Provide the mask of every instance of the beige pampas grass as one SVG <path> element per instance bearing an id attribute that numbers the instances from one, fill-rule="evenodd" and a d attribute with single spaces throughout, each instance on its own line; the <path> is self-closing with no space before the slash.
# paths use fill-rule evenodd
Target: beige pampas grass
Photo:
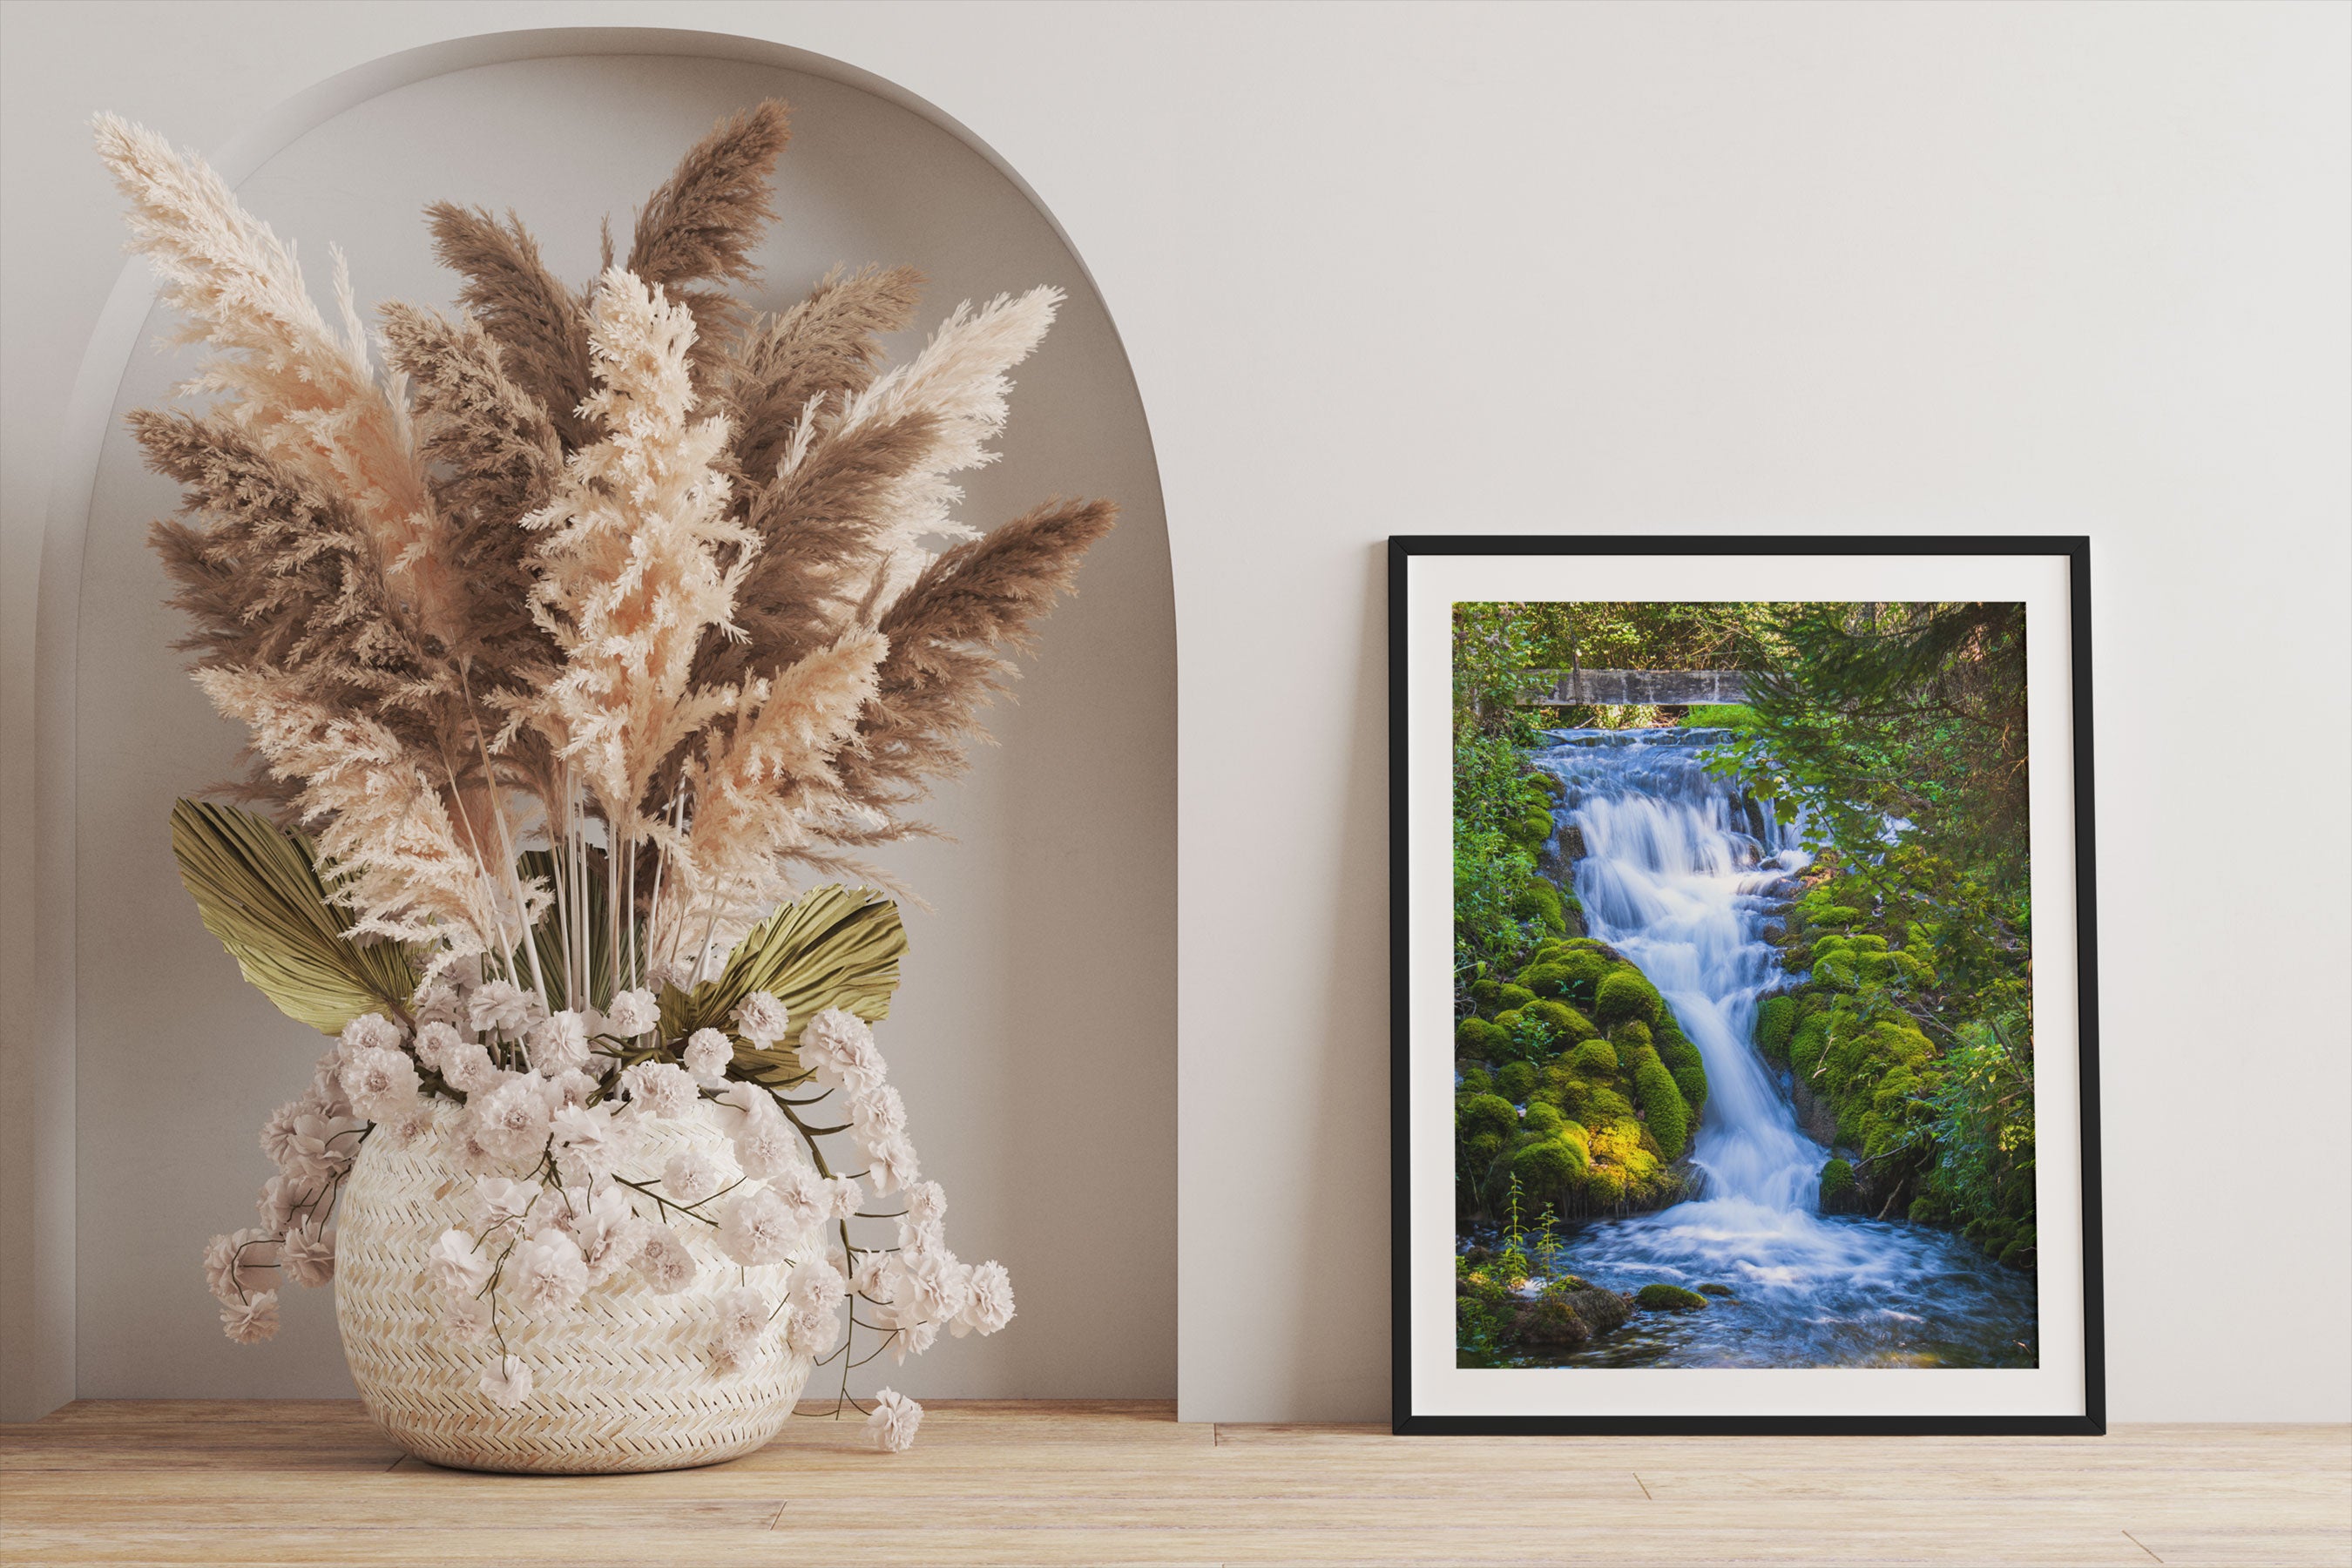
<path id="1" fill-rule="evenodd" d="M 698 972 L 812 875 L 861 874 L 856 854 L 921 828 L 898 813 L 961 764 L 984 708 L 1114 512 L 1106 502 L 1053 503 L 983 536 L 958 519 L 956 475 L 993 459 L 1014 368 L 1043 340 L 1062 296 L 1050 287 L 953 310 L 908 363 L 887 369 L 879 339 L 913 322 L 920 279 L 906 268 L 837 269 L 790 309 L 757 318 L 729 290 L 755 276 L 755 246 L 774 215 L 767 179 L 788 137 L 783 106 L 762 102 L 713 129 L 637 213 L 626 258 L 587 289 L 556 279 L 520 219 L 443 202 L 425 211 L 437 256 L 460 275 L 454 314 L 394 302 L 382 308 L 383 376 L 339 276 L 340 328 L 312 304 L 291 251 L 208 171 L 147 132 L 102 117 L 99 147 L 131 205 L 131 229 L 211 359 L 184 389 L 210 408 L 132 416 L 150 464 L 183 486 L 188 515 L 153 525 L 200 683 L 222 712 L 247 725 L 262 767 L 254 785 L 318 828 L 320 863 L 364 934 L 423 944 L 436 969 L 463 955 L 559 1005 L 603 1003 L 667 964 Z"/>
<path id="2" fill-rule="evenodd" d="M 611 435 L 570 458 L 548 506 L 523 520 L 525 527 L 550 531 L 532 560 L 540 579 L 530 594 L 534 615 L 563 656 L 560 671 L 541 699 L 526 710 L 530 721 L 583 770 L 608 821 L 624 841 L 644 837 L 650 827 L 645 794 L 659 763 L 734 700 L 733 692 L 691 687 L 695 657 L 708 634 L 739 635 L 730 619 L 736 584 L 759 538 L 727 517 L 730 485 L 717 465 L 730 432 L 723 416 L 689 419 L 696 402 L 688 367 L 696 331 L 691 314 L 630 273 L 614 268 L 596 295 L 590 337 L 600 386 L 583 406 Z"/>

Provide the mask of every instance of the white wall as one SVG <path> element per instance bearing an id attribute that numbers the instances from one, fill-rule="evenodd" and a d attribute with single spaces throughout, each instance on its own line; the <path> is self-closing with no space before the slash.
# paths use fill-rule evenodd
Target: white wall
<path id="1" fill-rule="evenodd" d="M 20 617 L 55 410 L 110 272 L 113 207 L 87 165 L 79 119 L 110 103 L 213 146 L 259 106 L 384 52 L 480 26 L 645 22 L 756 34 L 850 61 L 941 106 L 1020 171 L 1071 236 L 1116 315 L 1150 414 L 1171 525 L 1180 651 L 1180 1400 L 1188 1418 L 1379 1417 L 1386 1404 L 1385 857 L 1380 539 L 1399 531 L 1982 529 L 2090 533 L 2095 585 L 2111 1406 L 2117 1420 L 2344 1418 L 2352 1404 L 2352 1141 L 2347 1138 L 2347 11 L 2321 6 L 1390 6 L 730 5 L 16 6 L 7 11 L 7 604 Z M 10 896 L 23 900 L 24 827 L 10 824 Z M 27 1224 L 13 1149 L 9 1225 Z"/>

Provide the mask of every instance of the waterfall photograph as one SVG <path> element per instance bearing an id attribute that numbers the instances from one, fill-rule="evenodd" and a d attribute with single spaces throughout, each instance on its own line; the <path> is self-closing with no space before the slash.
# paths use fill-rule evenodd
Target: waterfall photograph
<path id="1" fill-rule="evenodd" d="M 1491 602 L 1451 604 L 1455 1354 L 1460 1368 L 2001 1369 L 2041 1365 L 2024 602 Z"/>

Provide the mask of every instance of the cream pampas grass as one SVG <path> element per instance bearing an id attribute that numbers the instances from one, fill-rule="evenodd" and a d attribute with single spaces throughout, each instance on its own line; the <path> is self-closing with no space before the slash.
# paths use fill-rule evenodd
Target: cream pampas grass
<path id="1" fill-rule="evenodd" d="M 420 968 L 462 958 L 556 1006 L 724 963 L 731 945 L 813 876 L 866 875 L 859 854 L 922 827 L 902 814 L 981 737 L 976 718 L 1113 511 L 1105 502 L 1056 503 L 987 534 L 959 518 L 956 476 L 993 459 L 1015 368 L 1045 338 L 1062 294 L 1050 287 L 954 308 L 908 363 L 888 367 L 879 339 L 913 324 L 921 280 L 906 268 L 837 268 L 796 305 L 757 315 L 739 297 L 773 212 L 768 177 L 789 136 L 782 105 L 764 102 L 716 126 L 636 213 L 627 249 L 587 289 L 557 279 L 519 217 L 446 202 L 425 212 L 436 254 L 459 274 L 454 310 L 381 307 L 382 374 L 339 273 L 340 326 L 320 313 L 288 247 L 198 162 L 111 116 L 98 121 L 99 148 L 131 205 L 131 231 L 209 359 L 183 390 L 209 406 L 132 416 L 151 465 L 182 484 L 187 515 L 154 525 L 199 681 L 222 712 L 247 725 L 260 766 L 244 790 L 316 828 L 321 867 L 362 934 L 416 945 Z"/>

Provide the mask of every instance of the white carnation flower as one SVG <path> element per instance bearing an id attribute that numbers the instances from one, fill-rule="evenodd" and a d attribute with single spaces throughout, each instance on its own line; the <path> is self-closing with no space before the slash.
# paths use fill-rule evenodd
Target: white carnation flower
<path id="1" fill-rule="evenodd" d="M 659 1118 L 685 1117 L 699 1100 L 695 1082 L 681 1067 L 666 1062 L 646 1061 L 632 1065 L 620 1075 L 619 1087 L 627 1096 L 632 1109 L 641 1114 Z"/>
<path id="2" fill-rule="evenodd" d="M 706 1027 L 696 1031 L 688 1037 L 684 1053 L 685 1068 L 698 1084 L 716 1088 L 724 1081 L 726 1068 L 732 1060 L 733 1047 L 728 1037 L 717 1029 Z"/>
<path id="3" fill-rule="evenodd" d="M 470 1220 L 476 1232 L 484 1236 L 520 1224 L 543 1191 L 537 1182 L 494 1176 L 478 1177 L 470 1194 Z"/>
<path id="4" fill-rule="evenodd" d="M 446 1074 L 448 1053 L 467 1042 L 453 1022 L 436 1020 L 421 1024 L 416 1034 L 415 1044 L 416 1057 L 426 1068 Z"/>
<path id="5" fill-rule="evenodd" d="M 477 1041 L 462 1041 L 445 1048 L 440 1070 L 445 1080 L 453 1088 L 468 1096 L 486 1092 L 501 1081 L 502 1074 L 491 1058 L 486 1047 Z"/>
<path id="6" fill-rule="evenodd" d="M 800 1139 L 765 1089 L 748 1083 L 736 1083 L 721 1095 L 719 1103 L 739 1112 L 727 1130 L 738 1164 L 746 1177 L 756 1180 L 770 1179 L 806 1164 Z"/>
<path id="7" fill-rule="evenodd" d="M 434 1100 L 421 1096 L 378 1122 L 373 1136 L 395 1149 L 404 1148 L 432 1130 L 436 1114 Z"/>
<path id="8" fill-rule="evenodd" d="M 303 1109 L 299 1100 L 282 1104 L 266 1122 L 259 1135 L 260 1147 L 273 1165 L 284 1171 L 289 1165 L 289 1152 L 295 1131 L 295 1124 Z"/>
<path id="9" fill-rule="evenodd" d="M 857 1254 L 850 1273 L 849 1287 L 854 1293 L 868 1298 L 882 1305 L 891 1300 L 887 1267 L 891 1255 L 881 1251 L 866 1250 Z"/>
<path id="10" fill-rule="evenodd" d="M 459 1115 L 452 1131 L 455 1161 L 463 1171 L 478 1175 L 500 1173 L 508 1168 L 506 1163 L 482 1143 L 473 1117 Z"/>
<path id="11" fill-rule="evenodd" d="M 953 1323 L 953 1331 L 959 1338 L 974 1330 L 985 1336 L 1003 1329 L 1015 1314 L 1013 1293 L 1008 1272 L 998 1263 L 992 1260 L 971 1268 L 967 1272 L 968 1290 L 965 1304 Z"/>
<path id="12" fill-rule="evenodd" d="M 485 1095 L 476 1096 L 468 1104 L 467 1115 L 481 1145 L 502 1161 L 520 1162 L 539 1152 L 548 1142 L 551 1118 L 536 1079 L 528 1075 L 510 1078 Z"/>
<path id="13" fill-rule="evenodd" d="M 887 1387 L 875 1394 L 875 1407 L 868 1416 L 866 1428 L 869 1440 L 876 1448 L 887 1452 L 904 1452 L 912 1446 L 922 1415 L 920 1405 Z"/>
<path id="14" fill-rule="evenodd" d="M 852 1014 L 834 1007 L 814 1014 L 803 1029 L 799 1048 L 800 1058 L 822 1085 L 856 1091 L 880 1084 L 887 1071 L 868 1025 Z"/>
<path id="15" fill-rule="evenodd" d="M 583 1071 L 575 1068 L 565 1070 L 542 1080 L 551 1113 L 567 1107 L 583 1107 L 600 1086 L 599 1080 Z"/>
<path id="16" fill-rule="evenodd" d="M 426 1279 L 431 1288 L 449 1296 L 470 1297 L 478 1293 L 491 1277 L 493 1264 L 477 1247 L 474 1237 L 460 1229 L 445 1230 L 427 1252 Z"/>
<path id="17" fill-rule="evenodd" d="M 498 1369 L 484 1372 L 478 1388 L 496 1405 L 506 1409 L 518 1409 L 529 1400 L 532 1388 L 532 1375 L 530 1367 L 518 1357 L 510 1354 L 503 1356 Z"/>
<path id="18" fill-rule="evenodd" d="M 517 1245 L 509 1256 L 503 1279 L 504 1296 L 528 1315 L 547 1316 L 573 1307 L 589 1284 L 587 1265 L 578 1243 L 559 1230 L 545 1227 Z"/>
<path id="19" fill-rule="evenodd" d="M 232 1341 L 246 1344 L 257 1343 L 273 1337 L 278 1329 L 278 1298 L 275 1289 L 253 1295 L 241 1301 L 223 1302 L 220 1314 L 225 1332 Z"/>
<path id="20" fill-rule="evenodd" d="M 937 1181 L 918 1181 L 906 1187 L 904 1204 L 907 1216 L 919 1226 L 935 1226 L 942 1221 L 947 1211 L 947 1199 L 942 1186 Z"/>
<path id="21" fill-rule="evenodd" d="M 787 1286 L 785 1339 L 793 1354 L 814 1357 L 827 1354 L 838 1342 L 841 1330 L 839 1309 L 847 1293 L 846 1280 L 830 1261 L 813 1259 L 795 1266 Z"/>
<path id="22" fill-rule="evenodd" d="M 789 1031 L 789 1016 L 782 1003 L 771 993 L 755 991 L 748 994 L 737 1009 L 735 1022 L 737 1033 L 758 1047 L 766 1049 L 785 1037 Z"/>
<path id="23" fill-rule="evenodd" d="M 351 1020 L 341 1030 L 339 1037 L 343 1058 L 347 1061 L 362 1050 L 372 1049 L 397 1051 L 404 1041 L 404 1034 L 401 1028 L 378 1014 L 369 1013 Z"/>
<path id="24" fill-rule="evenodd" d="M 352 1107 L 341 1085 L 341 1049 L 339 1044 L 324 1051 L 315 1063 L 312 1079 L 303 1097 L 306 1108 L 315 1114 L 331 1118 L 350 1116 Z"/>
<path id="25" fill-rule="evenodd" d="M 269 1278 L 278 1261 L 279 1239 L 276 1233 L 247 1227 L 229 1235 L 215 1236 L 207 1245 L 204 1258 L 208 1287 L 216 1299 L 227 1304 L 256 1292 L 271 1283 Z"/>
<path id="26" fill-rule="evenodd" d="M 362 1047 L 349 1053 L 340 1076 L 342 1090 L 358 1114 L 371 1121 L 383 1121 L 396 1115 L 416 1099 L 420 1083 L 413 1064 L 404 1052 L 375 1047 Z"/>
<path id="27" fill-rule="evenodd" d="M 480 984 L 467 1000 L 467 1020 L 478 1032 L 497 1032 L 519 1038 L 545 1013 L 538 996 L 509 982 L 494 980 Z"/>
<path id="28" fill-rule="evenodd" d="M 689 1147 L 673 1154 L 663 1169 L 662 1183 L 671 1201 L 686 1206 L 698 1204 L 722 1189 L 727 1180 L 725 1169 L 715 1156 L 703 1149 Z"/>
<path id="29" fill-rule="evenodd" d="M 352 1119 L 318 1115 L 306 1099 L 279 1109 L 264 1131 L 263 1142 L 278 1170 L 289 1176 L 316 1182 L 339 1175 L 350 1166 L 355 1144 L 350 1136 L 360 1131 L 363 1123 Z"/>
<path id="30" fill-rule="evenodd" d="M 605 1014 L 607 1031 L 624 1038 L 634 1038 L 654 1029 L 659 1022 L 658 1003 L 650 990 L 635 989 L 617 992 Z"/>
<path id="31" fill-rule="evenodd" d="M 868 1149 L 869 1165 L 868 1173 L 877 1192 L 886 1194 L 911 1184 L 919 1176 L 919 1163 L 913 1144 L 901 1131 Z"/>
<path id="32" fill-rule="evenodd" d="M 852 1093 L 847 1103 L 853 1131 L 861 1146 L 870 1150 L 905 1132 L 907 1117 L 903 1099 L 895 1086 L 878 1084 Z"/>
<path id="33" fill-rule="evenodd" d="M 598 1193 L 576 1216 L 572 1228 L 587 1268 L 591 1286 L 604 1282 L 635 1261 L 648 1235 L 650 1226 L 634 1212 L 627 1189 L 610 1184 Z"/>
<path id="34" fill-rule="evenodd" d="M 462 1021 L 466 1015 L 465 996 L 457 987 L 445 980 L 436 980 L 420 988 L 413 999 L 410 1011 L 420 1026 L 419 1048 L 422 1053 L 422 1026 L 435 1024 L 454 1025 Z"/>
<path id="35" fill-rule="evenodd" d="M 610 1101 L 593 1106 L 569 1107 L 556 1113 L 552 1121 L 553 1146 L 559 1166 L 568 1182 L 585 1186 L 610 1174 L 628 1159 L 635 1142 L 632 1131 L 614 1118 Z"/>
<path id="36" fill-rule="evenodd" d="M 774 1306 L 761 1289 L 743 1286 L 721 1294 L 716 1303 L 716 1336 L 718 1342 L 739 1352 L 754 1342 L 774 1315 Z"/>
<path id="37" fill-rule="evenodd" d="M 937 1322 L 925 1321 L 898 1328 L 891 1342 L 896 1364 L 903 1365 L 909 1355 L 920 1355 L 929 1350 L 937 1340 L 940 1326 Z"/>
<path id="38" fill-rule="evenodd" d="M 826 1213 L 824 1217 L 845 1220 L 856 1217 L 863 1209 L 865 1195 L 857 1178 L 845 1176 L 826 1181 Z"/>
<path id="39" fill-rule="evenodd" d="M 263 1230 L 271 1235 L 281 1234 L 310 1213 L 327 1194 L 324 1182 L 302 1181 L 281 1173 L 267 1179 L 257 1198 L 257 1214 Z"/>
<path id="40" fill-rule="evenodd" d="M 800 1245 L 806 1229 L 789 1206 L 771 1189 L 760 1188 L 742 1194 L 730 1204 L 719 1224 L 717 1238 L 721 1249 L 735 1262 L 748 1267 L 783 1263 Z"/>
<path id="41" fill-rule="evenodd" d="M 638 1273 L 657 1294 L 673 1295 L 692 1286 L 698 1273 L 698 1265 L 686 1243 L 670 1226 L 648 1224 L 634 1263 Z"/>
<path id="42" fill-rule="evenodd" d="M 477 1297 L 451 1296 L 443 1298 L 438 1310 L 438 1323 L 443 1332 L 456 1343 L 476 1343 L 488 1337 L 492 1326 L 492 1314 L 488 1302 Z"/>
<path id="43" fill-rule="evenodd" d="M 281 1267 L 287 1278 L 301 1287 L 318 1287 L 331 1283 L 334 1273 L 336 1233 L 331 1226 L 324 1226 L 314 1217 L 286 1232 L 281 1245 Z"/>
<path id="44" fill-rule="evenodd" d="M 569 1069 L 585 1068 L 592 1053 L 586 1019 L 576 1010 L 559 1011 L 530 1026 L 526 1038 L 527 1055 L 532 1069 L 551 1079 Z"/>

